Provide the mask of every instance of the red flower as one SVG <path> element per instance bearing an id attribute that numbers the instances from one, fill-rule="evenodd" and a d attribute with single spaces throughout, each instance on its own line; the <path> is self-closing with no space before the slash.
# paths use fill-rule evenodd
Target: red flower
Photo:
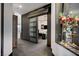
<path id="1" fill-rule="evenodd" d="M 71 22 L 75 19 L 73 18 L 71 18 L 69 16 L 66 20 L 67 22 Z"/>

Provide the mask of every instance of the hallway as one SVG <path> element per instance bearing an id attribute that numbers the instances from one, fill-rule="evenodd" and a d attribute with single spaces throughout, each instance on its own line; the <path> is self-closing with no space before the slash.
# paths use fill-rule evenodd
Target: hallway
<path id="1" fill-rule="evenodd" d="M 19 39 L 18 41 L 18 45 L 17 48 L 15 48 L 13 52 L 13 56 L 52 56 L 52 54 L 50 48 L 46 46 L 46 40 L 39 39 L 39 43 L 37 44 L 31 43 L 31 42 Z"/>

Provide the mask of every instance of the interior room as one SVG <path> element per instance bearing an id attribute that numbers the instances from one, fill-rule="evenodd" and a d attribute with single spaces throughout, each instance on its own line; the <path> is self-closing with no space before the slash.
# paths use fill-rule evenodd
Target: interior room
<path id="1" fill-rule="evenodd" d="M 47 14 L 44 15 L 38 16 L 38 42 L 41 41 L 41 40 L 46 42 L 47 45 Z"/>

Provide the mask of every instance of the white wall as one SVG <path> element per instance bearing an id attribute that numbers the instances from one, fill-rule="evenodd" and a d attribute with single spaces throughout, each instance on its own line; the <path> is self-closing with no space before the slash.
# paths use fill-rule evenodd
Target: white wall
<path id="1" fill-rule="evenodd" d="M 18 39 L 20 39 L 21 29 L 21 15 L 18 15 L 18 27 L 17 25 L 18 30 L 18 34 L 16 35 L 18 35 Z"/>
<path id="2" fill-rule="evenodd" d="M 1 2 L 0 4 L 0 57 L 1 55 Z"/>
<path id="3" fill-rule="evenodd" d="M 5 3 L 4 6 L 4 56 L 8 56 L 12 51 L 12 13 L 13 15 L 12 11 L 13 13 L 12 8 L 12 4 L 8 3 Z"/>
<path id="4" fill-rule="evenodd" d="M 51 24 L 51 43 L 52 53 L 57 56 L 75 56 L 75 54 L 74 54 L 68 50 L 61 46 L 55 42 L 55 29 L 56 31 L 55 26 L 55 19 L 56 21 L 55 16 L 55 4 L 53 2 L 52 7 L 52 11 Z"/>
<path id="5" fill-rule="evenodd" d="M 47 34 L 47 29 L 41 29 L 41 25 L 47 25 L 47 14 L 45 15 L 38 16 L 38 25 L 39 33 L 43 33 Z"/>

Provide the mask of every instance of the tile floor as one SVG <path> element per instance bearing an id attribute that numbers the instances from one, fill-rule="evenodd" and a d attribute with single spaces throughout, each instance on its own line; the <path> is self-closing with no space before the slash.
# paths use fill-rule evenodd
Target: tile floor
<path id="1" fill-rule="evenodd" d="M 17 49 L 16 47 L 13 51 L 13 56 L 52 56 L 52 55 L 51 51 L 49 47 L 47 47 L 47 40 L 39 39 L 39 43 L 37 44 L 24 40 L 19 39 L 18 42 L 18 44 Z"/>

